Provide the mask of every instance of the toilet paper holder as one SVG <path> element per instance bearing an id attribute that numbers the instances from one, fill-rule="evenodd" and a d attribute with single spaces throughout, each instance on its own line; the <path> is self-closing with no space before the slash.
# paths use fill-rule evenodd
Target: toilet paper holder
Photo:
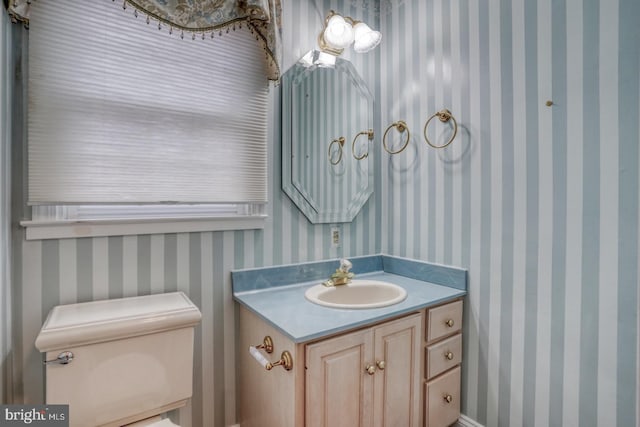
<path id="1" fill-rule="evenodd" d="M 290 352 L 285 350 L 281 354 L 280 359 L 274 362 L 270 362 L 260 351 L 262 349 L 269 353 L 273 353 L 273 343 L 271 337 L 265 336 L 262 344 L 255 346 L 249 346 L 249 352 L 256 361 L 268 371 L 272 370 L 275 366 L 281 366 L 288 371 L 293 368 L 293 360 Z"/>
<path id="2" fill-rule="evenodd" d="M 270 355 L 273 351 L 273 342 L 271 337 L 269 336 L 265 336 L 262 344 L 255 346 L 253 346 L 257 349 L 261 349 L 265 350 Z"/>

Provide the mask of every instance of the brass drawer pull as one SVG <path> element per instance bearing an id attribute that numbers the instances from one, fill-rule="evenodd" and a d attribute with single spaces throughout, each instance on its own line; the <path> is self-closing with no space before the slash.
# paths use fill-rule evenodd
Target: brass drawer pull
<path id="1" fill-rule="evenodd" d="M 444 356 L 448 360 L 453 360 L 454 356 L 452 352 L 451 351 L 447 351 Z"/>
<path id="2" fill-rule="evenodd" d="M 453 397 L 449 394 L 446 394 L 444 397 L 445 402 L 447 403 L 451 403 L 453 401 Z"/>
<path id="3" fill-rule="evenodd" d="M 376 368 L 375 365 L 371 364 L 367 364 L 365 368 L 365 371 L 370 375 L 374 375 L 375 373 Z"/>
<path id="4" fill-rule="evenodd" d="M 449 327 L 453 327 L 454 325 L 454 321 L 453 319 L 449 319 L 444 323 Z"/>
<path id="5" fill-rule="evenodd" d="M 385 361 L 383 360 L 381 361 L 377 361 L 376 363 L 377 367 L 381 370 L 384 370 L 385 368 Z"/>

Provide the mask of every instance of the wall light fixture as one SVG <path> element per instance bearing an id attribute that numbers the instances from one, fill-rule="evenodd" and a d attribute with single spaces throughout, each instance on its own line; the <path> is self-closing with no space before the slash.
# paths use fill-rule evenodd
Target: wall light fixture
<path id="1" fill-rule="evenodd" d="M 324 27 L 318 38 L 319 46 L 322 51 L 330 53 L 334 55 L 340 55 L 344 49 L 348 47 L 352 44 L 355 51 L 359 53 L 365 53 L 375 48 L 381 41 L 382 36 L 380 32 L 372 30 L 368 25 L 363 22 L 355 20 L 350 17 L 344 17 L 331 9 L 325 20 Z"/>

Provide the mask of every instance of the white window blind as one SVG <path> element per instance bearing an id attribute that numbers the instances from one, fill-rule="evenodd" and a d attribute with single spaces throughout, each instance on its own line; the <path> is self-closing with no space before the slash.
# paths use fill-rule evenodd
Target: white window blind
<path id="1" fill-rule="evenodd" d="M 264 204 L 267 200 L 266 128 L 268 83 L 265 73 L 264 51 L 253 35 L 245 28 L 193 40 L 190 34 L 180 38 L 180 31 L 158 30 L 157 23 L 145 24 L 146 16 L 135 17 L 131 10 L 123 11 L 122 4 L 108 0 L 40 0 L 32 5 L 29 36 L 28 185 L 28 200 L 30 205 L 101 204 L 226 204 Z"/>

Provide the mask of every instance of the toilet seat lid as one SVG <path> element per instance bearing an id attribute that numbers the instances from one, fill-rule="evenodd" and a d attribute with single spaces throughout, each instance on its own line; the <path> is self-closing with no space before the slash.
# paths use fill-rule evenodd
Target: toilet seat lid
<path id="1" fill-rule="evenodd" d="M 183 292 L 166 293 L 123 298 L 102 300 L 57 306 L 51 310 L 36 339 L 35 345 L 41 352 L 45 352 L 116 340 L 196 326 L 201 320 L 201 312 Z"/>

